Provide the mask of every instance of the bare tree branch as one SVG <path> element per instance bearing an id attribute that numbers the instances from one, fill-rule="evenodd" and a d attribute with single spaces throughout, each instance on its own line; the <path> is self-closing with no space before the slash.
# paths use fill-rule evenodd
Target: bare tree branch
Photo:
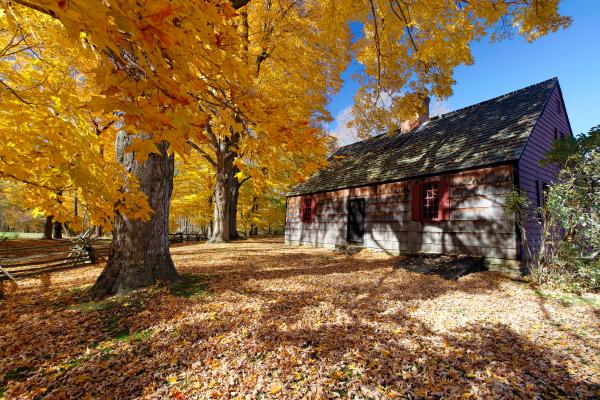
<path id="1" fill-rule="evenodd" d="M 381 52 L 379 32 L 377 17 L 373 0 L 369 0 L 371 7 L 372 14 L 374 19 L 375 39 L 375 44 L 377 52 L 377 60 L 378 74 L 377 81 L 379 87 L 381 83 Z"/>
<path id="2" fill-rule="evenodd" d="M 28 105 L 34 104 L 33 103 L 26 100 L 19 95 L 13 88 L 8 85 L 1 79 L 0 80 L 0 84 L 4 87 L 12 94 L 21 102 Z"/>
<path id="3" fill-rule="evenodd" d="M 212 166 L 216 168 L 216 163 L 212 157 L 201 148 L 201 147 L 194 143 L 190 140 L 189 141 L 188 139 L 187 144 L 203 156 Z"/>
<path id="4" fill-rule="evenodd" d="M 39 5 L 26 0 L 11 0 L 15 3 L 34 10 L 41 12 L 54 18 L 58 18 L 55 12 L 51 10 L 49 10 Z"/>

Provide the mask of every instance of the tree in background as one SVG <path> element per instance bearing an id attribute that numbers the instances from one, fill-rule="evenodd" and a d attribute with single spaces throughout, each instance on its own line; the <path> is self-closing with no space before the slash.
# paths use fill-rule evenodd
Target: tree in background
<path id="1" fill-rule="evenodd" d="M 20 190 L 19 186 L 24 185 L 17 182 L 6 180 L 0 180 L 0 232 L 40 232 L 43 222 L 41 218 L 33 216 L 30 209 L 24 207 L 19 196 Z"/>
<path id="2" fill-rule="evenodd" d="M 243 165 L 249 162 L 251 170 L 257 159 L 268 159 L 268 148 L 275 146 L 293 146 L 296 153 L 305 148 L 326 150 L 323 144 L 325 136 L 319 128 L 331 118 L 325 108 L 329 96 L 337 91 L 341 83 L 339 76 L 349 61 L 349 29 L 346 23 L 348 10 L 331 0 L 301 2 L 286 0 L 282 1 L 251 2 L 241 10 L 236 18 L 241 45 L 238 56 L 243 62 L 236 81 L 220 82 L 212 88 L 210 97 L 198 99 L 198 106 L 211 117 L 205 130 L 191 139 L 192 147 L 204 157 L 215 170 L 214 211 L 212 241 L 228 241 L 237 235 L 236 221 L 237 199 L 240 188 L 245 181 L 238 178 L 239 174 L 248 169 Z M 313 170 L 323 163 L 314 163 Z M 251 175 L 247 172 L 244 180 Z"/>
<path id="3" fill-rule="evenodd" d="M 267 190 L 259 192 L 253 184 L 249 184 L 241 190 L 240 197 L 239 224 L 246 236 L 252 236 L 258 234 L 260 231 L 268 233 L 282 233 L 284 229 L 286 205 L 285 198 L 285 191 L 281 191 L 281 187 L 269 187 Z"/>
<path id="4" fill-rule="evenodd" d="M 245 159 L 236 178 L 243 183 L 240 187 L 236 210 L 231 214 L 231 218 L 236 220 L 236 226 L 240 226 L 245 235 L 255 234 L 259 228 L 264 231 L 272 230 L 281 232 L 285 218 L 285 194 L 311 170 L 307 165 L 322 157 L 321 149 L 304 149 L 295 153 L 282 146 L 271 146 L 264 152 L 268 152 L 268 157 L 257 158 L 254 162 L 250 158 Z M 196 229 L 202 228 L 209 232 L 212 228 L 214 208 L 212 200 L 215 186 L 215 170 L 205 158 L 195 152 L 186 157 L 177 157 L 174 184 L 174 193 L 170 216 L 170 224 L 172 232 L 179 227 L 178 220 L 193 224 Z"/>
<path id="5" fill-rule="evenodd" d="M 183 220 L 196 227 L 203 227 L 207 232 L 205 233 L 210 233 L 213 214 L 212 198 L 215 184 L 214 171 L 209 163 L 197 153 L 192 153 L 184 159 L 180 157 L 176 157 L 173 199 L 171 204 L 170 221 L 171 232 L 181 228 L 177 222 Z"/>

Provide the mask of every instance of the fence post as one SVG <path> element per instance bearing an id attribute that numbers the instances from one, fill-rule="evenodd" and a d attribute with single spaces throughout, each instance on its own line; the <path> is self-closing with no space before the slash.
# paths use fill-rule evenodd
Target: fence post
<path id="1" fill-rule="evenodd" d="M 83 249 L 86 253 L 88 257 L 91 264 L 95 264 L 97 260 L 94 248 L 92 248 L 94 247 L 90 244 L 83 246 Z"/>

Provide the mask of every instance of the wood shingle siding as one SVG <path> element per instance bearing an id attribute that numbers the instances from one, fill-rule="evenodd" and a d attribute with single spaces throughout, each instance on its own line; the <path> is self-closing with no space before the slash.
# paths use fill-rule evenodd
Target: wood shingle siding
<path id="1" fill-rule="evenodd" d="M 480 169 L 442 176 L 449 184 L 450 202 L 450 221 L 411 221 L 411 204 L 410 187 L 417 182 L 424 183 L 438 178 L 414 180 L 361 188 L 339 190 L 315 195 L 317 199 L 317 208 L 314 223 L 302 223 L 299 217 L 302 196 L 289 196 L 285 235 L 286 242 L 291 244 L 314 245 L 333 247 L 346 244 L 345 236 L 347 225 L 347 202 L 349 198 L 365 197 L 366 206 L 364 247 L 396 254 L 405 252 L 444 253 L 458 253 L 508 259 L 516 258 L 516 236 L 514 220 L 506 216 L 502 207 L 504 194 L 511 192 L 513 172 L 511 165 Z"/>

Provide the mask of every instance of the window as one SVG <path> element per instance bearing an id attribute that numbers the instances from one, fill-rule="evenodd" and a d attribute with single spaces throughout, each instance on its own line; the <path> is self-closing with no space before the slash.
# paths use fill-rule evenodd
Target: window
<path id="1" fill-rule="evenodd" d="M 536 180 L 536 204 L 537 206 L 536 215 L 539 222 L 543 222 L 544 212 L 540 209 L 545 206 L 546 196 L 547 198 L 549 188 L 549 184 L 540 180 Z"/>
<path id="2" fill-rule="evenodd" d="M 538 208 L 544 206 L 547 195 L 549 189 L 549 185 L 547 182 L 539 181 L 541 180 L 536 180 L 536 203 Z"/>
<path id="3" fill-rule="evenodd" d="M 311 197 L 307 197 L 305 198 L 304 199 L 304 203 L 303 208 L 304 206 L 303 215 L 303 222 L 311 222 L 312 212 L 312 199 Z"/>
<path id="4" fill-rule="evenodd" d="M 423 219 L 428 220 L 435 220 L 439 219 L 439 182 L 434 182 L 432 183 L 428 183 L 423 185 L 422 196 L 422 211 Z"/>
<path id="5" fill-rule="evenodd" d="M 559 133 L 558 128 L 554 128 L 554 136 L 555 140 L 561 140 L 565 139 L 565 134 L 564 132 L 560 132 Z"/>
<path id="6" fill-rule="evenodd" d="M 451 219 L 449 180 L 439 180 L 441 181 L 430 182 L 421 184 L 417 182 L 412 184 L 412 221 L 447 221 Z"/>
<path id="7" fill-rule="evenodd" d="M 301 205 L 301 218 L 302 222 L 312 222 L 314 219 L 315 209 L 316 203 L 312 196 L 305 196 Z"/>

